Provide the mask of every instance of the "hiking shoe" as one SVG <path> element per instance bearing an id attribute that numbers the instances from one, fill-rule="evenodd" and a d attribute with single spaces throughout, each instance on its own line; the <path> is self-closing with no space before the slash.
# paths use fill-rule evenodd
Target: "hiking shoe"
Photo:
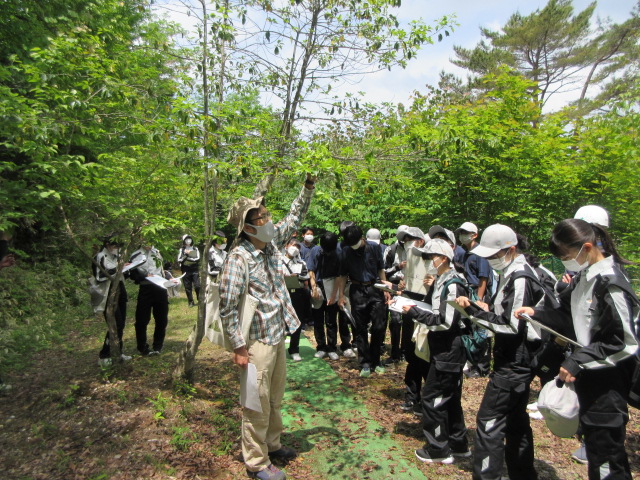
<path id="1" fill-rule="evenodd" d="M 588 464 L 588 461 L 586 452 L 586 448 L 584 443 L 581 443 L 580 447 L 571 454 L 571 458 L 575 461 L 582 464 Z"/>
<path id="2" fill-rule="evenodd" d="M 104 368 L 112 365 L 112 359 L 109 357 L 105 358 L 99 358 L 98 363 L 99 366 Z"/>
<path id="3" fill-rule="evenodd" d="M 326 356 L 326 352 L 322 351 L 323 350 L 319 350 L 315 353 L 314 357 L 317 358 L 324 358 Z"/>
<path id="4" fill-rule="evenodd" d="M 277 459 L 287 461 L 291 460 L 297 457 L 297 452 L 292 448 L 284 446 L 281 446 L 281 448 L 275 451 L 267 453 L 272 460 Z"/>
<path id="5" fill-rule="evenodd" d="M 467 458 L 472 456 L 472 452 L 468 449 L 464 450 L 466 451 L 451 451 L 451 455 L 455 458 Z"/>
<path id="6" fill-rule="evenodd" d="M 295 353 L 291 355 L 291 359 L 295 362 L 299 362 L 303 360 L 302 359 L 299 353 Z"/>
<path id="7" fill-rule="evenodd" d="M 413 410 L 414 404 L 412 401 L 407 401 L 401 405 L 400 408 L 402 411 L 407 412 Z"/>
<path id="8" fill-rule="evenodd" d="M 282 471 L 277 468 L 273 465 L 269 465 L 268 467 L 260 471 L 256 472 L 251 472 L 247 470 L 247 477 L 262 480 L 286 480 L 286 474 Z"/>
<path id="9" fill-rule="evenodd" d="M 365 378 L 370 377 L 371 373 L 370 368 L 368 367 L 364 367 L 360 372 L 360 377 L 364 377 Z"/>
<path id="10" fill-rule="evenodd" d="M 329 359 L 334 361 L 339 359 L 339 355 L 335 352 L 329 352 L 328 355 Z"/>
<path id="11" fill-rule="evenodd" d="M 384 374 L 386 371 L 384 367 L 379 365 L 380 366 L 376 366 L 374 371 L 375 371 L 376 374 Z"/>
<path id="12" fill-rule="evenodd" d="M 426 450 L 422 449 L 415 450 L 415 455 L 420 462 L 429 463 L 435 463 L 450 464 L 454 462 L 454 459 L 452 455 L 446 456 L 448 457 L 432 458 Z"/>
<path id="13" fill-rule="evenodd" d="M 356 355 L 353 349 L 347 349 L 343 351 L 343 356 L 347 358 L 356 358 Z"/>

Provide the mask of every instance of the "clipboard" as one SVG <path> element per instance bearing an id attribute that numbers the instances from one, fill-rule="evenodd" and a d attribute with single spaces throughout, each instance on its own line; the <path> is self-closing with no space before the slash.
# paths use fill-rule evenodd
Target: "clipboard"
<path id="1" fill-rule="evenodd" d="M 445 302 L 458 311 L 463 317 L 468 319 L 472 322 L 480 327 L 489 331 L 495 334 L 496 333 L 495 329 L 490 326 L 490 322 L 487 322 L 477 318 L 467 313 L 464 308 L 459 305 L 453 300 Z M 470 300 L 471 305 L 483 311 L 478 305 L 471 301 Z"/>
<path id="2" fill-rule="evenodd" d="M 293 275 L 286 275 L 284 276 L 285 282 L 287 289 L 292 290 L 302 288 L 302 283 L 301 283 L 297 274 Z"/>
<path id="3" fill-rule="evenodd" d="M 547 326 L 535 320 L 527 314 L 520 314 L 519 318 L 521 318 L 532 324 L 532 325 L 537 327 L 548 332 L 564 341 L 580 348 L 584 347 L 579 343 L 559 333 Z"/>

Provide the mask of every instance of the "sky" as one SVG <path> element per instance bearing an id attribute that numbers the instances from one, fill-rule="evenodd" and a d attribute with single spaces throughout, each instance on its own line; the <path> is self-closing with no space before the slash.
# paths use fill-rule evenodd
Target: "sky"
<path id="1" fill-rule="evenodd" d="M 411 60 L 405 69 L 399 68 L 367 75 L 359 83 L 340 87 L 332 93 L 340 93 L 364 91 L 366 102 L 388 102 L 409 104 L 412 93 L 416 90 L 425 92 L 425 85 L 437 85 L 440 72 L 444 70 L 465 79 L 468 73 L 451 63 L 450 59 L 455 57 L 453 45 L 472 48 L 481 40 L 480 27 L 486 27 L 497 31 L 516 10 L 525 16 L 547 4 L 546 0 L 402 0 L 402 7 L 393 10 L 401 23 L 407 23 L 412 20 L 421 19 L 428 25 L 436 25 L 435 19 L 454 14 L 457 25 L 449 37 L 444 37 L 442 42 L 424 46 L 415 58 Z M 599 0 L 593 18 L 609 18 L 614 22 L 621 22 L 627 19 L 637 0 Z M 571 93 L 554 95 L 545 106 L 546 111 L 557 110 L 578 96 L 579 91 Z M 574 12 L 580 12 L 591 3 L 589 0 L 573 0 Z M 194 20 L 173 12 L 170 18 L 187 26 Z M 159 0 L 157 4 L 179 4 L 179 0 Z"/>

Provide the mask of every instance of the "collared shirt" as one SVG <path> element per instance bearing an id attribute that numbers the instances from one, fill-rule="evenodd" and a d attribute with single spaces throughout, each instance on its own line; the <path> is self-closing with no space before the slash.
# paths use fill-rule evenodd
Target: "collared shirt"
<path id="1" fill-rule="evenodd" d="M 305 262 L 308 265 L 312 257 L 317 257 L 318 254 L 321 247 L 318 245 L 311 244 L 309 247 L 304 242 L 300 242 L 300 256 Z"/>
<path id="2" fill-rule="evenodd" d="M 227 252 L 219 249 L 212 245 L 209 251 L 208 272 L 209 275 L 218 275 L 222 267 L 227 256 Z"/>
<path id="3" fill-rule="evenodd" d="M 131 255 L 130 260 L 133 263 L 142 254 L 146 261 L 136 268 L 142 276 L 156 275 L 164 278 L 163 259 L 159 251 L 154 246 L 148 252 L 145 248 L 140 248 Z M 145 281 L 140 281 L 141 285 L 146 285 L 151 284 L 151 282 Z"/>
<path id="4" fill-rule="evenodd" d="M 275 236 L 271 243 L 267 244 L 264 250 L 258 250 L 252 243 L 245 239 L 241 239 L 239 244 L 231 251 L 220 277 L 220 313 L 222 321 L 234 349 L 247 345 L 241 334 L 238 318 L 238 304 L 245 289 L 246 274 L 244 257 L 248 263 L 249 273 L 248 293 L 259 300 L 250 329 L 250 339 L 256 340 L 268 345 L 277 345 L 283 338 L 287 330 L 294 333 L 301 324 L 293 308 L 284 279 L 283 254 L 279 250 L 299 226 L 308 210 L 314 190 L 304 188 L 292 205 L 289 214 L 275 226 Z"/>
<path id="5" fill-rule="evenodd" d="M 118 264 L 118 257 L 110 253 L 107 248 L 103 248 L 95 257 L 96 263 L 98 264 L 111 275 L 114 275 L 116 273 Z M 109 280 L 107 276 L 94 264 L 92 265 L 94 276 L 97 282 L 103 282 Z"/>
<path id="6" fill-rule="evenodd" d="M 481 277 L 487 279 L 487 287 L 491 286 L 493 275 L 492 269 L 491 267 L 486 259 L 468 251 L 465 251 L 462 264 L 463 264 L 465 272 L 465 276 L 469 285 L 476 288 L 479 286 Z"/>
<path id="7" fill-rule="evenodd" d="M 377 282 L 379 279 L 378 271 L 383 270 L 384 266 L 382 255 L 379 245 L 373 242 L 365 241 L 365 245 L 357 250 L 346 246 L 342 251 L 343 257 L 340 267 L 340 276 L 344 276 L 348 275 L 350 279 L 358 282 L 365 283 Z"/>

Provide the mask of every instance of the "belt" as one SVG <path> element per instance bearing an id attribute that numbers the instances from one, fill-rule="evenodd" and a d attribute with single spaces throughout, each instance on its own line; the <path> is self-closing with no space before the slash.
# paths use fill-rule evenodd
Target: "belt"
<path id="1" fill-rule="evenodd" d="M 362 282 L 354 280 L 351 280 L 351 283 L 356 285 L 369 286 L 370 286 L 374 284 L 374 282 Z"/>

